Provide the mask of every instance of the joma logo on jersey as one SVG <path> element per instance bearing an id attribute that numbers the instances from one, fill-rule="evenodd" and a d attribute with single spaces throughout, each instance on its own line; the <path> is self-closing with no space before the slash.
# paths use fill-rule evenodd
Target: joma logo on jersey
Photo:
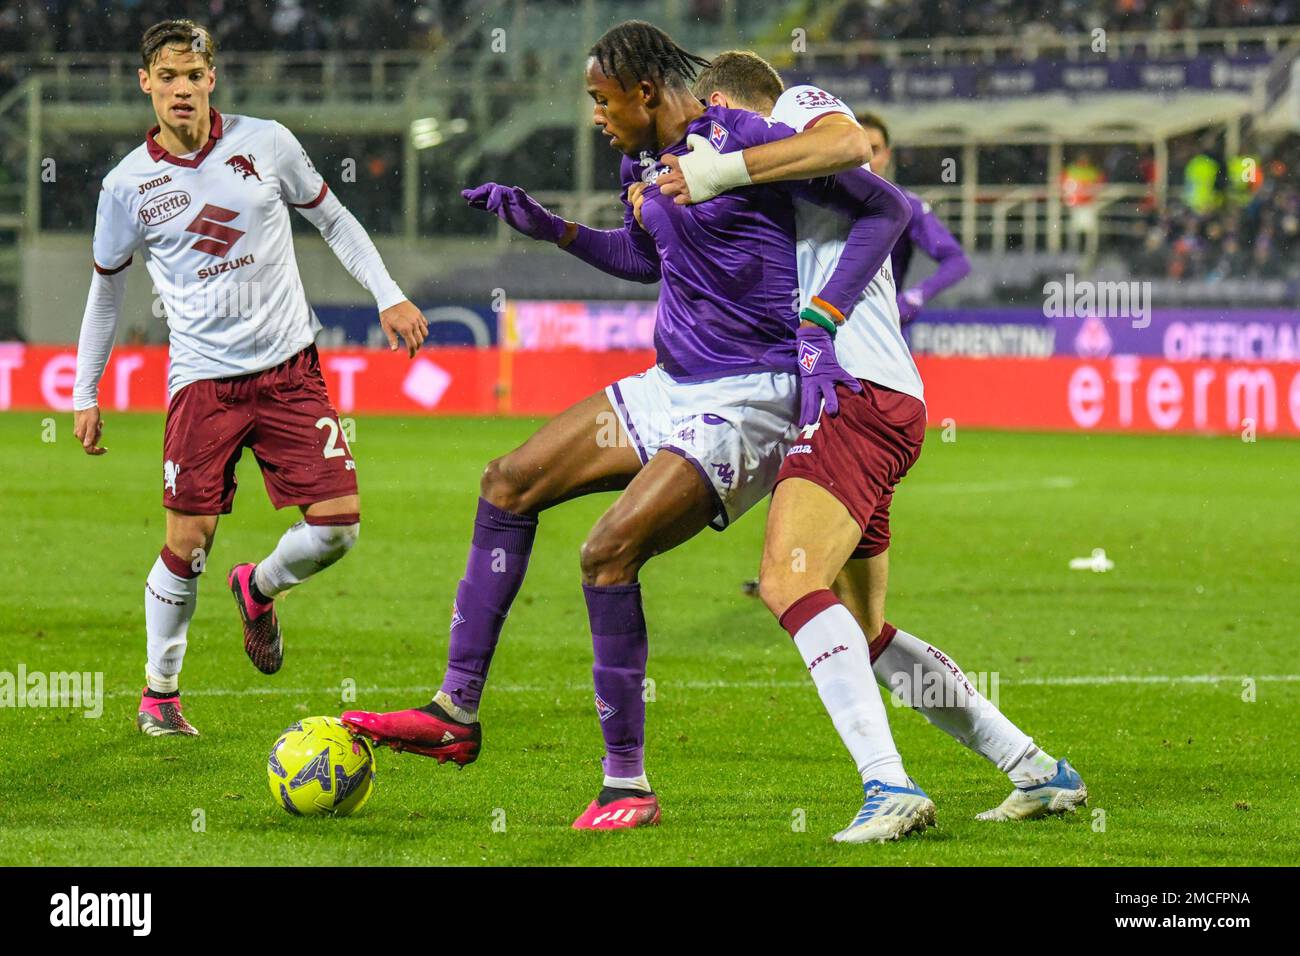
<path id="1" fill-rule="evenodd" d="M 257 172 L 254 165 L 255 158 L 250 153 L 247 157 L 236 155 L 227 160 L 225 165 L 232 168 L 236 172 L 242 174 L 242 179 L 246 180 L 250 175 L 255 177 L 261 182 L 260 176 Z"/>
<path id="2" fill-rule="evenodd" d="M 191 198 L 188 192 L 177 190 L 157 195 L 147 202 L 139 211 L 139 218 L 144 225 L 151 226 L 170 220 L 188 208 L 191 202 Z"/>
<path id="3" fill-rule="evenodd" d="M 211 204 L 206 204 L 195 219 L 186 227 L 186 231 L 196 233 L 205 237 L 195 242 L 191 248 L 222 258 L 226 257 L 233 246 L 245 233 L 241 230 L 224 225 L 237 217 L 240 213 Z"/>
<path id="4" fill-rule="evenodd" d="M 138 190 L 138 194 L 142 195 L 149 190 L 172 181 L 170 175 L 166 175 L 153 179 L 141 185 Z"/>

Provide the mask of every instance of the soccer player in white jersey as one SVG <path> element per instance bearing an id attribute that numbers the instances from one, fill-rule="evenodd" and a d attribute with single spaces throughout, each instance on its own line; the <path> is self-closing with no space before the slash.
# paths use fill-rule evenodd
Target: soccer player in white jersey
<path id="1" fill-rule="evenodd" d="M 933 820 L 934 804 L 908 777 L 891 736 L 885 710 L 872 678 L 896 692 L 936 726 L 1007 773 L 1015 789 L 1001 805 L 978 816 L 986 820 L 1010 820 L 1071 811 L 1086 802 L 1087 788 L 1069 762 L 1051 758 L 977 690 L 949 655 L 883 619 L 888 572 L 889 510 L 895 486 L 919 456 L 926 421 L 921 379 L 902 335 L 893 279 L 888 260 L 847 317 L 823 315 L 839 323 L 834 353 L 847 376 L 837 383 L 838 410 L 829 407 L 790 450 L 779 475 L 769 519 L 760 584 L 761 597 L 793 637 L 833 721 L 862 776 L 865 800 L 854 820 L 834 838 L 845 843 L 893 839 L 924 828 Z M 723 53 L 698 77 L 693 90 L 708 104 L 752 109 L 800 131 L 800 135 L 764 147 L 768 167 L 780 149 L 783 174 L 794 180 L 818 175 L 833 162 L 834 125 L 855 122 L 852 112 L 834 95 L 809 85 L 784 90 L 779 75 L 762 59 L 750 53 Z M 691 153 L 669 163 L 679 168 L 659 180 L 661 190 L 679 202 L 701 202 L 748 181 L 749 149 L 737 160 L 716 154 L 701 140 Z M 800 289 L 819 289 L 818 278 L 838 262 L 847 230 L 840 214 L 800 201 L 796 204 Z M 788 556 L 800 548 L 807 561 L 796 570 Z"/>
<path id="2" fill-rule="evenodd" d="M 273 599 L 344 556 L 358 538 L 360 509 L 354 461 L 327 392 L 314 342 L 321 325 L 307 302 L 293 251 L 288 208 L 292 206 L 315 225 L 346 268 L 376 298 L 382 326 L 394 350 L 400 338 L 413 358 L 428 331 L 425 319 L 391 279 L 366 232 L 329 189 L 294 136 L 278 122 L 220 113 L 208 104 L 216 82 L 214 42 L 206 29 L 189 20 L 167 20 L 148 29 L 141 44 L 140 88 L 151 100 L 158 125 L 103 179 L 93 240 L 94 270 L 80 334 L 74 395 L 75 432 L 87 455 L 104 454 L 97 390 L 114 341 L 129 266 L 139 251 L 166 308 L 170 339 L 169 402 L 162 453 L 166 541 L 145 586 L 146 680 L 136 723 L 149 736 L 198 734 L 182 713 L 179 678 L 202 570 L 209 559 L 219 516 L 232 511 L 236 463 L 245 447 L 252 449 L 275 507 L 297 506 L 303 514 L 262 562 L 237 564 L 227 578 L 243 621 L 245 651 L 260 672 L 274 674 L 283 661 L 283 643 Z"/>

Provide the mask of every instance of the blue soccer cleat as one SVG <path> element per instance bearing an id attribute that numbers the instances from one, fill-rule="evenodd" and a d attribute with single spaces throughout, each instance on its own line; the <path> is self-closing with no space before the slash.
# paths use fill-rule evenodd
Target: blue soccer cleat
<path id="1" fill-rule="evenodd" d="M 849 843 L 880 842 L 897 840 L 911 832 L 919 832 L 934 824 L 936 808 L 932 800 L 909 778 L 907 787 L 887 785 L 875 779 L 863 783 L 864 803 L 851 824 L 833 837 L 834 842 Z"/>
<path id="2" fill-rule="evenodd" d="M 1079 774 L 1064 758 L 1057 762 L 1057 771 L 1054 777 L 1044 783 L 1025 788 L 1018 787 L 997 807 L 976 815 L 976 820 L 991 821 L 1024 820 L 1046 815 L 1074 812 L 1081 806 L 1086 805 L 1088 794 L 1087 788 Z"/>

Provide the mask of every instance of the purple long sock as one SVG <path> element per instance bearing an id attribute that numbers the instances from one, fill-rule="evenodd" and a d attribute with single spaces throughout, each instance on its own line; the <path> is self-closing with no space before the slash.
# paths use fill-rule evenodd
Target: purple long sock
<path id="1" fill-rule="evenodd" d="M 458 706 L 471 710 L 477 710 L 490 664 L 504 621 L 523 581 L 537 528 L 537 517 L 506 512 L 480 497 L 465 575 L 459 583 L 451 623 L 448 665 L 441 688 Z"/>
<path id="2" fill-rule="evenodd" d="M 640 584 L 584 587 L 592 634 L 594 655 L 593 674 L 596 706 L 606 747 L 603 764 L 606 775 L 618 777 L 639 777 L 644 771 L 645 706 L 642 694 L 648 655 L 648 635 L 642 607 Z"/>

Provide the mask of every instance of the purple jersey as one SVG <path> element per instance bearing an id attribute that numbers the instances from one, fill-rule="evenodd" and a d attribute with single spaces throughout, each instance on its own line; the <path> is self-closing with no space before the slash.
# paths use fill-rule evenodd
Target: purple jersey
<path id="1" fill-rule="evenodd" d="M 791 191 L 783 184 L 747 186 L 696 205 L 679 205 L 661 194 L 654 181 L 666 168 L 657 161 L 665 153 L 686 154 L 686 138 L 657 155 L 643 153 L 639 161 L 624 157 L 620 171 L 624 189 L 639 180 L 649 183 L 641 209 L 642 223 L 654 242 L 662 277 L 655 331 L 658 364 L 677 380 L 692 381 L 760 371 L 796 371 L 793 333 L 797 325 L 798 279 L 794 245 L 795 226 Z M 794 130 L 746 111 L 710 107 L 686 129 L 707 139 L 718 152 L 727 153 L 794 135 Z"/>
<path id="2" fill-rule="evenodd" d="M 796 372 L 795 335 L 799 299 L 793 195 L 842 211 L 852 221 L 837 263 L 818 296 L 847 315 L 895 245 L 911 212 L 900 190 L 860 168 L 818 181 L 753 185 L 734 190 L 697 205 L 678 205 L 654 184 L 665 168 L 658 161 L 666 153 L 681 155 L 688 151 L 685 139 L 656 155 L 644 151 L 638 160 L 624 159 L 621 168 L 625 207 L 623 229 L 595 230 L 579 224 L 576 238 L 564 249 L 574 256 L 610 274 L 639 283 L 661 280 L 654 338 L 659 366 L 676 380 L 698 381 L 762 371 Z M 795 135 L 793 128 L 746 111 L 709 107 L 685 131 L 706 138 L 716 151 L 726 153 Z M 636 182 L 646 183 L 641 210 L 643 228 L 634 221 L 626 190 Z"/>
<path id="3" fill-rule="evenodd" d="M 890 256 L 896 288 L 902 293 L 906 288 L 905 277 L 911 262 L 914 246 L 918 246 L 940 266 L 921 286 L 924 301 L 928 302 L 932 297 L 961 279 L 969 272 L 970 265 L 957 240 L 919 196 L 907 190 L 902 190 L 912 210 L 912 215 L 905 231 L 896 244 Z"/>

